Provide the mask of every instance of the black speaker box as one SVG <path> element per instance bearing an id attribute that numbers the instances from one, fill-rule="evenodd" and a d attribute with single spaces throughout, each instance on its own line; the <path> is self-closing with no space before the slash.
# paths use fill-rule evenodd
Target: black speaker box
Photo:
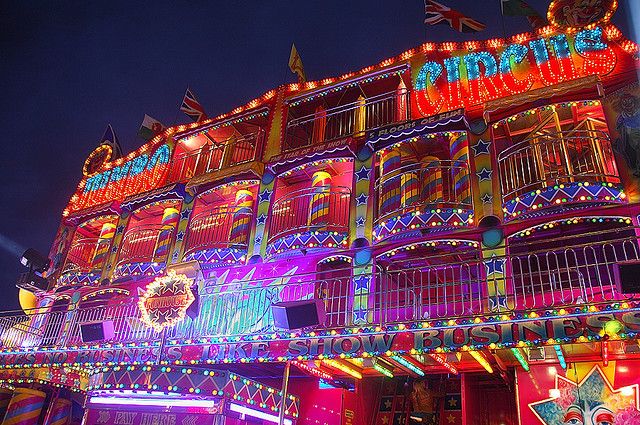
<path id="1" fill-rule="evenodd" d="M 619 291 L 623 294 L 640 294 L 640 261 L 629 261 L 625 262 L 621 262 L 615 265 L 614 274 Z"/>
<path id="2" fill-rule="evenodd" d="M 303 301 L 280 302 L 272 305 L 272 311 L 274 320 L 274 324 L 276 328 L 291 330 L 317 326 L 324 323 L 325 315 L 324 302 L 321 300 L 305 300 Z"/>
<path id="3" fill-rule="evenodd" d="M 109 320 L 102 322 L 96 322 L 86 323 L 80 324 L 80 330 L 81 338 L 84 343 L 103 341 L 111 339 L 114 337 L 114 330 L 113 321 Z"/>

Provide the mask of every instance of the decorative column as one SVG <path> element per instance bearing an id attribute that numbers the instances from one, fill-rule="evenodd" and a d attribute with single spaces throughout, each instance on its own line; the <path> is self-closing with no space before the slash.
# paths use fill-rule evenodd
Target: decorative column
<path id="1" fill-rule="evenodd" d="M 471 201 L 470 183 L 468 170 L 469 152 L 466 133 L 452 135 L 450 141 L 450 156 L 452 160 L 452 165 L 451 174 L 453 186 L 453 195 L 450 200 L 455 200 L 460 203 L 470 205 Z"/>
<path id="2" fill-rule="evenodd" d="M 107 257 L 106 263 L 102 271 L 101 279 L 103 280 L 111 277 L 118 258 L 120 245 L 124 236 L 124 231 L 128 226 L 130 219 L 130 213 L 126 211 L 123 211 L 120 216 L 117 223 L 114 237 L 111 242 L 111 247 L 110 252 Z"/>
<path id="3" fill-rule="evenodd" d="M 366 100 L 361 94 L 356 101 L 355 115 L 354 118 L 354 136 L 356 137 L 365 135 L 366 125 Z"/>
<path id="4" fill-rule="evenodd" d="M 409 116 L 408 111 L 407 93 L 408 93 L 404 80 L 400 77 L 400 82 L 396 90 L 396 103 L 395 101 L 396 108 L 395 112 L 396 116 L 395 122 L 403 122 L 407 120 Z"/>
<path id="5" fill-rule="evenodd" d="M 320 143 L 324 142 L 325 138 L 326 129 L 327 115 L 325 108 L 320 104 L 316 109 L 314 113 L 313 129 L 312 136 L 312 143 Z"/>
<path id="6" fill-rule="evenodd" d="M 422 159 L 423 167 L 422 171 L 423 175 L 423 184 L 421 194 L 421 200 L 426 203 L 435 204 L 442 202 L 444 198 L 443 189 L 443 180 L 440 160 L 437 157 L 429 156 Z"/>
<path id="7" fill-rule="evenodd" d="M 401 184 L 399 176 L 393 175 L 390 179 L 390 176 L 400 168 L 401 164 L 401 153 L 399 149 L 390 149 L 382 153 L 380 161 L 380 178 L 381 184 L 378 188 L 379 192 L 379 217 L 383 216 L 390 212 L 397 210 L 401 204 L 401 192 L 400 188 Z"/>
<path id="8" fill-rule="evenodd" d="M 7 411 L 4 417 L 3 425 L 37 425 L 45 401 L 46 395 L 44 392 L 26 388 L 16 388 L 7 408 Z"/>
<path id="9" fill-rule="evenodd" d="M 179 210 L 173 207 L 164 208 L 161 225 L 162 227 L 158 237 L 153 257 L 155 261 L 162 262 L 166 259 L 168 260 L 168 255 L 171 245 L 175 229 L 180 217 Z"/>
<path id="10" fill-rule="evenodd" d="M 231 245 L 246 245 L 248 241 L 252 216 L 254 200 L 252 193 L 248 190 L 242 189 L 236 192 L 234 212 L 232 217 L 229 241 Z"/>
<path id="11" fill-rule="evenodd" d="M 91 263 L 92 270 L 93 269 L 101 270 L 103 267 L 108 256 L 110 247 L 116 231 L 116 224 L 114 223 L 108 222 L 103 224 L 99 236 Z"/>
<path id="12" fill-rule="evenodd" d="M 401 203 L 402 207 L 407 207 L 416 204 L 419 200 L 419 184 L 418 173 L 415 171 L 407 171 L 401 175 Z"/>
<path id="13" fill-rule="evenodd" d="M 46 420 L 44 425 L 65 425 L 69 424 L 71 415 L 71 402 L 69 399 L 58 397 L 56 397 L 50 405 Z"/>
<path id="14" fill-rule="evenodd" d="M 332 180 L 331 176 L 328 172 L 322 171 L 317 171 L 312 176 L 312 181 L 313 195 L 310 202 L 309 211 L 309 225 L 313 227 L 316 230 L 325 230 L 329 222 L 331 196 L 330 195 L 330 191 Z"/>
<path id="15" fill-rule="evenodd" d="M 188 235 L 189 222 L 197 199 L 191 192 L 187 191 L 186 190 L 181 204 L 181 208 L 179 220 L 176 226 L 175 242 L 173 245 L 173 251 L 170 258 L 168 259 L 168 263 L 176 263 L 181 261 L 184 255 L 185 245 L 185 240 Z"/>

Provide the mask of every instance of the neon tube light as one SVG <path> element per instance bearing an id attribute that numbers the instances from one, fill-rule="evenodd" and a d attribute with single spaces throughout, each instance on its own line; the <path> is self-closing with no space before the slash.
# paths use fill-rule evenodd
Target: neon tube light
<path id="1" fill-rule="evenodd" d="M 529 364 L 522 354 L 519 349 L 514 347 L 515 348 L 510 348 L 512 353 L 521 365 L 523 369 L 527 372 L 531 371 L 530 370 Z"/>
<path id="2" fill-rule="evenodd" d="M 90 398 L 90 403 L 98 405 L 118 405 L 141 406 L 174 407 L 193 407 L 212 408 L 216 406 L 216 400 L 199 400 L 179 399 L 155 398 L 115 397 L 95 396 Z"/>
<path id="3" fill-rule="evenodd" d="M 454 374 L 456 375 L 459 373 L 457 369 L 453 365 L 446 361 L 446 359 L 445 355 L 436 353 L 431 353 L 430 357 L 437 361 L 439 364 L 446 368 L 449 372 Z"/>
<path id="4" fill-rule="evenodd" d="M 279 417 L 275 415 L 270 414 L 257 410 L 244 406 L 233 403 L 231 403 L 229 409 L 230 411 L 253 417 L 259 419 L 265 420 L 277 424 L 279 421 Z M 286 425 L 292 425 L 292 420 L 284 418 L 283 423 Z"/>
<path id="5" fill-rule="evenodd" d="M 378 361 L 374 361 L 373 368 L 377 371 L 383 375 L 387 377 L 392 378 L 394 377 L 392 370 L 390 370 Z"/>
<path id="6" fill-rule="evenodd" d="M 307 364 L 303 362 L 292 361 L 291 363 L 303 371 L 308 373 L 313 376 L 329 381 L 334 380 L 333 376 L 323 371 L 318 368 L 311 367 Z"/>
<path id="7" fill-rule="evenodd" d="M 478 363 L 484 367 L 487 372 L 492 373 L 494 372 L 493 369 L 490 364 L 485 358 L 479 351 L 472 350 L 468 352 Z"/>
<path id="8" fill-rule="evenodd" d="M 321 361 L 329 366 L 346 373 L 351 376 L 357 379 L 362 379 L 362 374 L 356 370 L 342 363 L 332 359 L 324 359 Z"/>
<path id="9" fill-rule="evenodd" d="M 424 371 L 419 368 L 420 367 L 416 365 L 405 358 L 401 356 L 391 356 L 391 359 L 410 371 L 420 376 L 424 376 L 425 375 Z"/>
<path id="10" fill-rule="evenodd" d="M 562 369 L 566 370 L 567 368 L 567 364 L 562 349 L 560 345 L 554 345 L 554 348 L 559 362 Z"/>

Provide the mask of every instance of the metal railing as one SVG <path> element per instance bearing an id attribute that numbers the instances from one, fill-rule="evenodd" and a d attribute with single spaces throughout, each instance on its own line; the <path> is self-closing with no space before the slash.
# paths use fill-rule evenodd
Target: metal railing
<path id="1" fill-rule="evenodd" d="M 250 231 L 250 224 L 253 217 L 253 212 L 242 209 L 238 207 L 221 207 L 198 214 L 191 219 L 185 244 L 185 256 L 198 250 L 217 248 L 246 248 Z M 233 226 L 239 223 L 247 223 L 243 226 Z"/>
<path id="2" fill-rule="evenodd" d="M 409 92 L 405 90 L 400 92 L 396 91 L 389 92 L 313 113 L 302 117 L 290 119 L 287 124 L 284 146 L 284 150 L 290 150 L 347 137 L 355 135 L 363 135 L 368 131 L 391 124 L 408 120 L 410 116 L 409 111 Z"/>
<path id="3" fill-rule="evenodd" d="M 243 135 L 225 140 L 218 143 L 208 143 L 196 150 L 187 152 L 175 158 L 171 166 L 169 181 L 175 182 L 187 180 L 196 176 L 223 169 L 232 166 L 253 161 L 256 157 L 257 148 L 260 144 L 264 134 L 264 130 L 260 130 L 253 133 Z"/>
<path id="4" fill-rule="evenodd" d="M 352 276 L 352 269 L 333 271 L 330 279 L 317 279 L 314 274 L 298 275 L 289 280 L 283 277 L 266 280 L 256 279 L 244 286 L 239 283 L 215 286 L 212 293 L 204 290 L 200 293 L 199 313 L 194 319 L 187 317 L 176 326 L 167 329 L 166 337 L 196 339 L 201 337 L 263 334 L 274 330 L 271 306 L 274 302 L 317 298 L 324 300 L 327 317 L 321 327 L 330 328 L 366 324 L 383 326 L 414 321 L 454 318 L 508 311 L 555 308 L 628 299 L 635 296 L 620 293 L 613 270 L 618 262 L 640 259 L 640 250 L 634 228 L 590 232 L 565 236 L 539 238 L 537 243 L 514 241 L 509 245 L 510 255 L 483 259 L 479 248 L 469 246 L 459 251 L 434 251 L 433 255 L 417 256 L 411 260 L 389 262 L 389 268 L 379 267 L 370 275 Z M 70 346 L 80 344 L 79 324 L 108 320 L 114 322 L 115 336 L 111 342 L 125 343 L 158 340 L 158 334 L 141 322 L 138 307 L 135 303 L 76 308 L 69 311 L 35 312 L 29 315 L 12 312 L 0 313 L 0 339 L 4 347 L 47 346 Z M 354 291 L 354 279 L 370 279 L 370 289 Z M 488 269 L 503 270 L 504 274 L 488 274 Z"/>
<path id="5" fill-rule="evenodd" d="M 271 211 L 269 242 L 288 234 L 309 231 L 323 230 L 328 231 L 344 232 L 348 231 L 351 196 L 351 190 L 346 187 L 322 186 L 302 189 L 292 192 L 275 200 Z"/>
<path id="6" fill-rule="evenodd" d="M 599 130 L 574 130 L 568 131 L 548 133 L 525 140 L 506 149 L 498 155 L 498 160 L 504 201 L 508 201 L 522 194 L 546 187 L 580 181 L 594 181 L 612 183 L 619 183 L 620 181 L 610 140 L 608 134 Z"/>
<path id="7" fill-rule="evenodd" d="M 162 263 L 166 261 L 169 251 L 168 241 L 169 245 L 173 240 L 175 232 L 175 227 L 171 226 L 163 226 L 159 225 L 144 225 L 132 228 L 125 233 L 120 248 L 117 265 L 131 263 L 154 262 Z"/>
<path id="8" fill-rule="evenodd" d="M 75 273 L 83 273 L 101 269 L 109 253 L 109 249 L 111 245 L 111 239 L 101 238 L 82 238 L 74 241 L 69 250 L 62 270 L 62 274 Z"/>
<path id="9" fill-rule="evenodd" d="M 439 160 L 426 163 L 413 163 L 404 165 L 399 168 L 376 179 L 375 186 L 377 205 L 377 221 L 381 221 L 393 216 L 397 216 L 427 208 L 453 208 L 470 207 L 472 203 L 469 175 L 469 164 L 463 161 Z"/>

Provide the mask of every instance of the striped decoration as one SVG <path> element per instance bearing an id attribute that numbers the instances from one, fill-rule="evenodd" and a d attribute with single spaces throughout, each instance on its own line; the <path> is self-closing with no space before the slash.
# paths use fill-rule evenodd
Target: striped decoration
<path id="1" fill-rule="evenodd" d="M 161 225 L 162 225 L 162 229 L 159 234 L 154 254 L 154 258 L 162 261 L 168 254 L 172 239 L 175 227 L 179 220 L 179 211 L 175 208 L 169 207 L 164 209 Z"/>
<path id="2" fill-rule="evenodd" d="M 419 201 L 419 183 L 418 174 L 412 170 L 401 175 L 401 203 L 403 207 L 411 206 Z"/>
<path id="3" fill-rule="evenodd" d="M 37 425 L 44 403 L 46 396 L 44 392 L 25 388 L 16 388 L 8 407 L 2 425 Z"/>
<path id="4" fill-rule="evenodd" d="M 398 209 L 401 204 L 401 184 L 400 180 L 397 176 L 389 178 L 389 176 L 397 170 L 401 164 L 401 154 L 399 149 L 392 149 L 383 153 L 380 162 L 380 174 L 383 180 L 382 186 L 380 189 L 380 203 L 379 212 L 381 217 Z"/>
<path id="5" fill-rule="evenodd" d="M 70 420 L 71 412 L 71 402 L 69 399 L 61 398 L 57 398 L 54 403 L 50 408 L 48 422 L 44 425 L 65 425 L 69 424 Z"/>
<path id="6" fill-rule="evenodd" d="M 231 224 L 230 237 L 229 239 L 231 244 L 246 244 L 249 233 L 249 229 L 254 200 L 251 192 L 247 190 L 241 189 L 236 192 L 235 201 L 235 206 Z"/>
<path id="7" fill-rule="evenodd" d="M 435 204 L 440 203 L 444 200 L 443 191 L 443 180 L 440 160 L 436 157 L 428 156 L 423 159 L 423 183 L 421 197 L 424 203 Z"/>
<path id="8" fill-rule="evenodd" d="M 467 204 L 471 204 L 470 180 L 467 166 L 468 162 L 469 154 L 466 135 L 464 134 L 452 137 L 450 144 L 450 154 L 453 162 L 452 177 L 454 192 L 456 201 L 460 203 Z"/>
<path id="9" fill-rule="evenodd" d="M 8 406 L 13 395 L 13 391 L 9 389 L 5 388 L 0 388 L 0 418 L 4 417 L 6 413 Z"/>
<path id="10" fill-rule="evenodd" d="M 116 228 L 116 223 L 104 223 L 102 227 L 91 264 L 93 269 L 101 269 L 107 256 L 109 252 L 110 247 L 110 243 L 113 238 L 115 234 Z"/>
<path id="11" fill-rule="evenodd" d="M 324 229 L 329 222 L 330 204 L 330 188 L 332 181 L 331 176 L 328 172 L 322 171 L 318 171 L 313 174 L 312 179 L 312 188 L 314 188 L 314 194 L 311 199 L 309 211 L 309 224 L 313 226 L 323 226 L 316 229 L 317 230 Z"/>

